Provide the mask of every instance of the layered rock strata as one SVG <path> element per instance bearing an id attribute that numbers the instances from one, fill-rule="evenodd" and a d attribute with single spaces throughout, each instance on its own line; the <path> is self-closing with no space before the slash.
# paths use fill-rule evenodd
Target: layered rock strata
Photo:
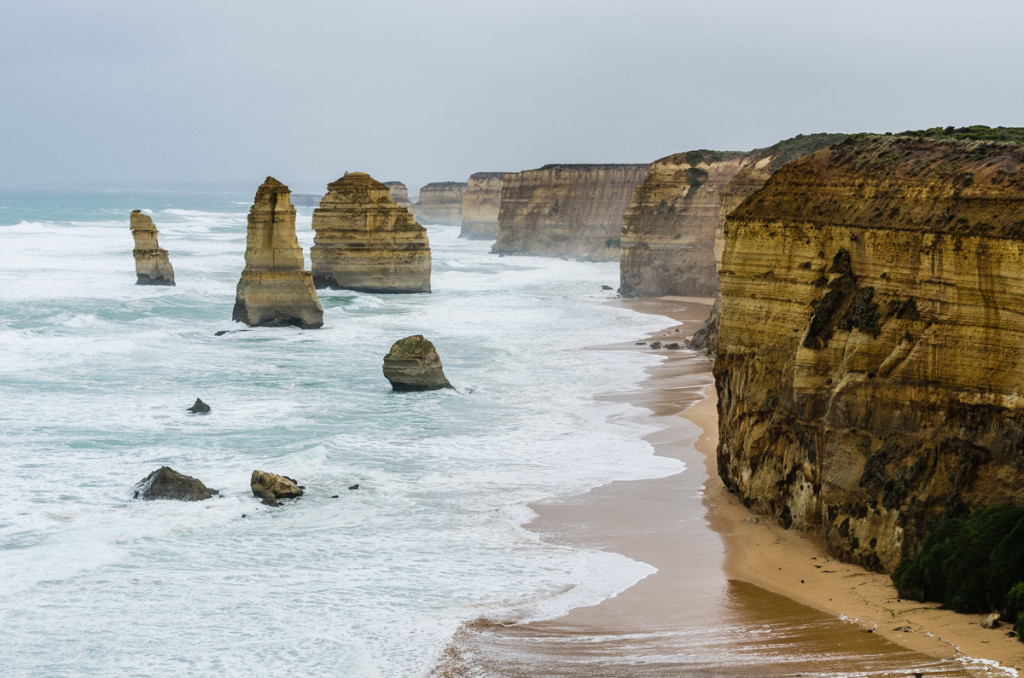
<path id="1" fill-rule="evenodd" d="M 414 211 L 414 205 L 410 200 L 408 194 L 408 189 L 404 183 L 396 181 L 382 183 L 389 189 L 392 200 L 401 207 L 405 208 L 412 214 Z"/>
<path id="2" fill-rule="evenodd" d="M 315 233 L 311 256 L 313 279 L 316 288 L 347 289 L 380 293 L 407 293 L 430 292 L 431 256 L 426 229 L 416 222 L 409 211 L 395 204 L 388 187 L 363 172 L 348 173 L 328 186 L 328 192 L 312 215 L 312 225 Z"/>
<path id="3" fill-rule="evenodd" d="M 500 208 L 504 172 L 478 172 L 469 177 L 462 201 L 462 226 L 459 238 L 496 240 L 498 233 Z"/>
<path id="4" fill-rule="evenodd" d="M 303 495 L 305 489 L 298 485 L 294 479 L 284 476 L 258 470 L 254 470 L 251 475 L 250 485 L 253 495 L 262 499 L 262 503 L 277 507 L 279 499 L 296 498 Z"/>
<path id="5" fill-rule="evenodd" d="M 170 262 L 167 250 L 160 248 L 158 244 L 158 232 L 151 218 L 139 210 L 132 210 L 130 217 L 130 228 L 134 241 L 133 253 L 137 277 L 136 285 L 175 285 L 173 269 Z"/>
<path id="6" fill-rule="evenodd" d="M 415 205 L 415 217 L 417 221 L 426 224 L 433 224 L 461 226 L 462 220 L 462 196 L 468 184 L 461 182 L 434 182 L 421 187 L 418 200 Z"/>
<path id="7" fill-rule="evenodd" d="M 491 252 L 502 254 L 560 256 L 591 260 L 618 260 L 622 219 L 635 189 L 644 178 L 648 165 L 630 164 L 610 164 L 606 165 L 548 165 L 538 169 L 504 175 L 497 240 Z"/>
<path id="8" fill-rule="evenodd" d="M 161 467 L 136 484 L 133 493 L 133 498 L 140 499 L 147 501 L 157 500 L 200 501 L 208 499 L 215 495 L 219 494 L 217 490 L 212 490 L 208 488 L 198 479 L 179 473 L 168 467 Z"/>
<path id="9" fill-rule="evenodd" d="M 421 335 L 413 335 L 395 342 L 384 359 L 383 372 L 395 391 L 418 391 L 435 390 L 452 387 L 444 374 L 439 356 L 433 344 Z"/>
<path id="10" fill-rule="evenodd" d="M 925 536 L 944 519 L 999 502 L 1024 503 L 1021 456 L 1024 449 L 1024 312 L 1024 149 L 1013 144 L 933 140 L 900 136 L 858 136 L 784 166 L 728 217 L 723 236 L 721 321 L 715 375 L 719 401 L 719 472 L 725 484 L 749 506 L 784 525 L 820 532 L 836 555 L 878 569 L 892 571 L 902 558 L 917 554 Z"/>
<path id="11" fill-rule="evenodd" d="M 620 293 L 628 297 L 673 295 L 715 297 L 719 289 L 715 249 L 716 239 L 726 216 L 748 196 L 760 189 L 771 174 L 786 163 L 842 140 L 846 135 L 832 134 L 799 135 L 769 147 L 743 153 L 701 150 L 671 155 L 652 164 L 643 182 L 637 188 L 623 219 L 620 266 Z"/>
<path id="12" fill-rule="evenodd" d="M 305 329 L 320 328 L 323 323 L 323 312 L 314 288 L 312 274 L 304 269 L 304 257 L 295 232 L 296 211 L 290 202 L 290 190 L 272 177 L 268 177 L 258 190 L 248 216 L 246 263 L 236 290 L 236 301 L 231 318 L 251 326 L 284 326 L 293 325 Z"/>

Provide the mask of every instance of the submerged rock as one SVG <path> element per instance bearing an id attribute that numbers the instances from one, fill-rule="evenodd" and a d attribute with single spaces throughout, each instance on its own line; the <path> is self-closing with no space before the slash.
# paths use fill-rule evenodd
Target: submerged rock
<path id="1" fill-rule="evenodd" d="M 417 223 L 409 211 L 394 202 L 388 187 L 362 172 L 351 172 L 329 184 L 327 193 L 313 214 L 312 225 L 315 233 L 311 256 L 313 280 L 317 288 L 347 289 L 381 293 L 407 293 L 430 292 L 431 256 L 426 229 Z"/>
<path id="2" fill-rule="evenodd" d="M 139 210 L 133 210 L 130 216 L 130 227 L 134 242 L 133 252 L 137 277 L 136 285 L 160 285 L 175 286 L 174 275 L 167 250 L 160 248 L 158 244 L 158 232 L 151 218 Z"/>
<path id="3" fill-rule="evenodd" d="M 304 329 L 316 329 L 323 325 L 323 311 L 316 295 L 311 272 L 304 270 L 304 258 L 295 233 L 296 212 L 290 201 L 290 192 L 287 186 L 268 176 L 258 190 L 248 216 L 246 263 L 236 290 L 236 299 L 232 319 L 253 326 L 297 326 Z"/>
<path id="4" fill-rule="evenodd" d="M 443 372 L 441 361 L 433 344 L 421 335 L 413 335 L 395 342 L 384 359 L 383 372 L 395 391 L 416 391 L 435 390 L 452 387 Z"/>
<path id="5" fill-rule="evenodd" d="M 195 402 L 187 411 L 194 414 L 206 414 L 210 413 L 211 409 L 209 405 L 202 401 L 201 399 L 197 398 Z"/>
<path id="6" fill-rule="evenodd" d="M 151 473 L 134 487 L 133 498 L 145 500 L 162 500 L 199 501 L 207 499 L 219 493 L 206 487 L 200 480 L 179 473 L 170 468 L 165 466 Z"/>
<path id="7" fill-rule="evenodd" d="M 254 495 L 261 498 L 266 505 L 278 506 L 278 499 L 295 498 L 303 495 L 303 489 L 294 479 L 284 476 L 258 470 L 254 470 L 251 475 L 250 486 Z"/>

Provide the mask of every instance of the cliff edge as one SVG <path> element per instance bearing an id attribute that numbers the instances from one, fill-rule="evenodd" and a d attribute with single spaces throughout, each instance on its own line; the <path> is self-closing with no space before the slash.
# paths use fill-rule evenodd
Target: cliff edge
<path id="1" fill-rule="evenodd" d="M 483 239 L 496 240 L 498 232 L 500 209 L 504 172 L 478 172 L 468 177 L 467 186 L 462 197 L 462 225 L 459 238 Z"/>

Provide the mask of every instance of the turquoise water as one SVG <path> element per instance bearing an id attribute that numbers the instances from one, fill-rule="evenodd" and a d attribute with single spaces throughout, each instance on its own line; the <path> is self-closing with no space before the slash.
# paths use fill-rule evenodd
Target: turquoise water
<path id="1" fill-rule="evenodd" d="M 631 406 L 599 400 L 597 395 L 633 388 L 657 358 L 644 352 L 595 350 L 590 347 L 635 340 L 670 322 L 607 305 L 618 277 L 617 265 L 489 255 L 487 243 L 457 240 L 458 227 L 429 227 L 434 262 L 433 295 L 377 295 L 321 291 L 325 325 L 320 331 L 261 328 L 215 336 L 219 330 L 243 329 L 230 318 L 245 245 L 245 219 L 251 194 L 0 192 L 0 465 L 9 484 L 0 511 L 0 664 L 8 675 L 240 675 L 260 666 L 309 675 L 418 676 L 428 672 L 461 622 L 477 618 L 542 618 L 613 595 L 653 570 L 619 555 L 545 544 L 523 528 L 531 501 L 572 494 L 614 479 L 654 477 L 680 471 L 681 463 L 653 456 Z M 394 394 L 381 373 L 381 359 L 395 339 L 421 332 L 435 343 L 455 391 Z M 151 211 L 179 283 L 173 288 L 136 286 L 127 218 L 132 208 Z M 222 497 L 198 503 L 132 501 L 132 485 L 163 464 L 220 489 Z M 249 493 L 248 478 L 254 468 L 290 475 L 308 488 L 306 496 L 281 508 L 264 507 Z M 299 212 L 298 232 L 308 258 L 311 209 Z M 213 407 L 209 417 L 184 412 L 198 396 Z"/>

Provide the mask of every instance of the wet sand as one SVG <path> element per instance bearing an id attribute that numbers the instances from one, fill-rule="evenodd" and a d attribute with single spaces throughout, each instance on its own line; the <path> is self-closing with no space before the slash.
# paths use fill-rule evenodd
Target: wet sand
<path id="1" fill-rule="evenodd" d="M 649 376 L 637 391 L 608 397 L 645 407 L 659 430 L 646 438 L 658 454 L 682 460 L 687 470 L 661 479 L 611 483 L 577 496 L 533 506 L 538 516 L 528 527 L 550 542 L 614 551 L 655 566 L 659 570 L 622 593 L 595 606 L 576 608 L 557 620 L 507 625 L 483 618 L 467 625 L 457 634 L 435 676 L 788 676 L 792 675 L 951 676 L 993 675 L 987 666 L 967 662 L 947 639 L 967 637 L 931 619 L 959 615 L 914 603 L 897 602 L 888 577 L 831 561 L 816 541 L 757 520 L 723 487 L 716 474 L 717 416 L 709 360 L 687 351 L 663 351 L 666 360 L 649 370 Z M 639 311 L 670 317 L 679 322 L 647 340 L 680 341 L 701 325 L 709 310 L 710 300 L 664 298 L 616 302 Z M 1005 637 L 1005 630 L 985 631 L 977 627 L 979 648 L 961 645 L 962 652 L 975 657 L 996 657 L 1007 666 L 1024 665 L 1024 644 Z M 630 343 L 605 350 L 652 350 Z M 1006 646 L 1003 655 L 983 650 Z"/>

